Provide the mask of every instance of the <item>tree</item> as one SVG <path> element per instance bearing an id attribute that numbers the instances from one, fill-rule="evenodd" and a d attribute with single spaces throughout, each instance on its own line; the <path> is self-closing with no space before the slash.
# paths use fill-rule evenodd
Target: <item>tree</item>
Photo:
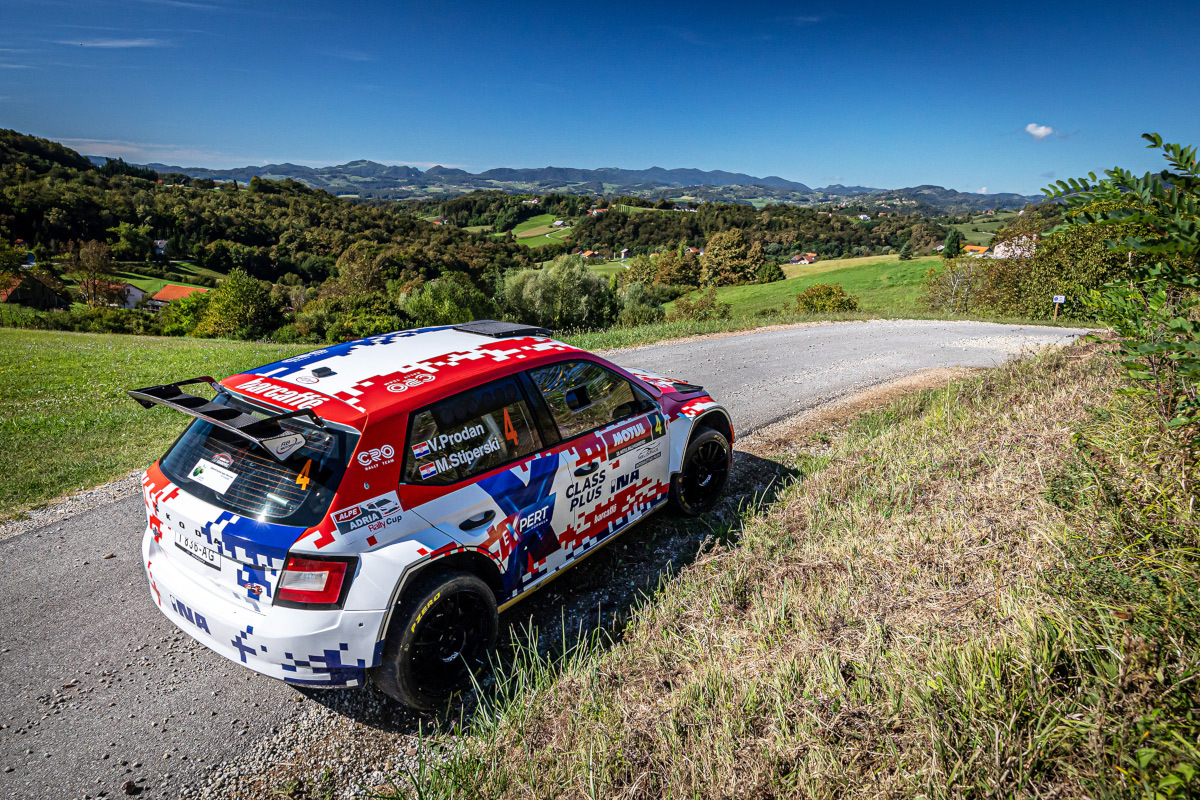
<path id="1" fill-rule="evenodd" d="M 708 241 L 705 252 L 701 259 L 701 273 L 700 278 L 702 285 L 725 286 L 754 281 L 756 264 L 751 259 L 750 247 L 742 230 L 737 228 L 733 228 L 727 231 L 716 233 Z M 761 260 L 761 246 L 758 251 Z"/>
<path id="2" fill-rule="evenodd" d="M 129 222 L 122 222 L 107 231 L 115 238 L 110 251 L 116 260 L 131 261 L 139 261 L 147 259 L 152 249 L 151 228 L 146 224 L 136 226 Z"/>
<path id="3" fill-rule="evenodd" d="M 110 250 L 106 244 L 96 241 L 89 241 L 68 253 L 67 264 L 68 276 L 75 281 L 80 300 L 90 308 L 96 308 L 108 305 L 116 301 L 118 293 L 112 273 L 113 263 Z"/>
<path id="4" fill-rule="evenodd" d="M 676 247 L 666 247 L 657 260 L 657 268 L 654 283 L 664 285 L 699 286 L 701 271 L 699 261 L 682 242 Z"/>
<path id="5" fill-rule="evenodd" d="M 902 261 L 913 260 L 911 240 L 906 240 L 901 247 L 899 253 L 899 260 Z"/>
<path id="6" fill-rule="evenodd" d="M 426 283 L 417 291 L 408 296 L 400 305 L 417 327 L 463 323 L 478 319 L 491 317 L 494 312 L 494 303 L 476 287 L 465 274 L 453 272 Z"/>
<path id="7" fill-rule="evenodd" d="M 279 325 L 279 311 L 272 301 L 269 285 L 255 279 L 243 271 L 235 269 L 214 291 L 201 320 L 193 333 L 198 336 L 249 339 L 261 338 Z"/>
<path id="8" fill-rule="evenodd" d="M 944 241 L 944 248 L 942 252 L 943 258 L 948 259 L 954 258 L 960 255 L 962 251 L 963 238 L 960 232 L 955 228 L 951 228 Z"/>
<path id="9" fill-rule="evenodd" d="M 1147 133 L 1148 148 L 1160 150 L 1169 168 L 1140 178 L 1120 167 L 1105 171 L 1104 181 L 1091 174 L 1086 178 L 1058 182 L 1044 191 L 1050 197 L 1067 203 L 1067 224 L 1101 228 L 1117 251 L 1129 253 L 1130 280 L 1092 291 L 1089 302 L 1101 320 L 1118 333 L 1122 365 L 1137 387 L 1134 392 L 1150 398 L 1164 430 L 1179 430 L 1195 452 L 1200 422 L 1200 165 L 1196 147 L 1164 142 L 1158 133 Z M 1134 253 L 1149 257 L 1143 263 L 1134 263 Z"/>
<path id="10" fill-rule="evenodd" d="M 356 242 L 346 249 L 338 259 L 336 263 L 337 278 L 325 287 L 325 293 L 336 296 L 351 297 L 376 293 L 383 289 L 385 278 L 384 270 L 385 262 L 371 245 L 365 242 Z"/>
<path id="11" fill-rule="evenodd" d="M 24 249 L 15 247 L 7 241 L 0 240 L 0 274 L 11 273 L 17 273 L 26 262 L 26 255 Z"/>
<path id="12" fill-rule="evenodd" d="M 648 291 L 643 283 L 630 283 L 621 297 L 622 306 L 618 319 L 619 324 L 626 326 L 649 324 L 660 321 L 666 316 L 663 307 Z"/>
<path id="13" fill-rule="evenodd" d="M 637 283 L 647 285 L 654 283 L 658 273 L 658 265 L 648 255 L 637 255 L 628 260 L 625 271 L 618 273 L 621 283 L 628 284 Z"/>
<path id="14" fill-rule="evenodd" d="M 589 270 L 580 256 L 562 255 L 553 260 L 549 266 L 539 270 L 529 269 L 510 274 L 504 280 L 504 301 L 508 315 L 517 321 L 562 330 L 598 329 L 610 325 L 618 314 L 618 302 L 607 281 Z"/>
<path id="15" fill-rule="evenodd" d="M 987 260 L 967 257 L 947 259 L 941 265 L 930 268 L 925 275 L 925 292 L 924 301 L 932 310 L 958 314 L 968 314 L 986 278 L 987 268 Z"/>

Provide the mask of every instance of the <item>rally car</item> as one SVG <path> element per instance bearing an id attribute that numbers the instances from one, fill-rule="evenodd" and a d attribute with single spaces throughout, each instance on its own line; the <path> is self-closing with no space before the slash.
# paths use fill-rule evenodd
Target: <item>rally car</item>
<path id="1" fill-rule="evenodd" d="M 148 521 L 141 549 L 152 598 L 173 623 L 216 652 L 268 676 L 307 686 L 356 686 L 368 679 L 405 705 L 427 710 L 443 704 L 486 660 L 497 635 L 499 613 L 665 503 L 686 515 L 699 515 L 717 505 L 730 472 L 734 434 L 729 414 L 700 387 L 617 365 L 554 339 L 544 329 L 485 320 L 381 335 L 327 347 L 215 381 L 207 377 L 127 392 L 144 406 L 164 405 L 195 419 L 142 479 Z M 201 395 L 184 390 L 208 385 Z"/>

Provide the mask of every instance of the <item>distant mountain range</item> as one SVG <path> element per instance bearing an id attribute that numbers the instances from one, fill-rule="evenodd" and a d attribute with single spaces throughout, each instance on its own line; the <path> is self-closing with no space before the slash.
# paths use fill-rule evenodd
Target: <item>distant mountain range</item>
<path id="1" fill-rule="evenodd" d="M 892 189 L 834 184 L 818 189 L 776 176 L 759 177 L 716 170 L 650 168 L 642 170 L 614 168 L 585 169 L 566 167 L 521 168 L 496 168 L 477 173 L 438 165 L 423 171 L 415 167 L 382 164 L 362 159 L 339 165 L 317 168 L 287 163 L 219 170 L 154 163 L 141 165 L 161 173 L 182 173 L 195 178 L 247 182 L 254 177 L 275 180 L 291 179 L 336 195 L 370 199 L 443 198 L 477 190 L 495 189 L 513 193 L 555 193 L 617 195 L 760 204 L 766 202 L 814 205 L 851 202 L 873 208 L 898 208 L 906 206 L 925 213 L 958 213 L 996 208 L 1018 208 L 1043 198 L 1009 194 L 980 194 L 959 192 L 932 185 Z M 105 157 L 89 156 L 95 163 L 104 164 Z"/>

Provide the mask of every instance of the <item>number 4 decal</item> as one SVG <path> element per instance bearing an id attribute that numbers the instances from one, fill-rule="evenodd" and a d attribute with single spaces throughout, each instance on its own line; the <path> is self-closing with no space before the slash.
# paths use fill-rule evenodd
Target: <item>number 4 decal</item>
<path id="1" fill-rule="evenodd" d="M 505 438 L 513 443 L 514 447 L 519 446 L 519 439 L 518 434 L 513 425 L 507 408 L 503 409 L 504 429 Z"/>
<path id="2" fill-rule="evenodd" d="M 304 466 L 295 479 L 295 483 L 300 486 L 302 491 L 306 491 L 311 480 L 310 475 L 310 471 L 312 460 L 308 459 Z"/>

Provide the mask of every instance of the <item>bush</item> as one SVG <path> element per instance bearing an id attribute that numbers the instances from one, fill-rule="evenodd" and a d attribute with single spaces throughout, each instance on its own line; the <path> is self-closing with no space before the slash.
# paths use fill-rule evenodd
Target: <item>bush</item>
<path id="1" fill-rule="evenodd" d="M 830 284 L 822 283 L 813 286 L 797 295 L 797 312 L 802 313 L 852 312 L 859 310 L 859 304 L 856 296 L 848 294 L 840 284 Z"/>
<path id="2" fill-rule="evenodd" d="M 664 320 L 665 312 L 662 305 L 642 283 L 632 283 L 626 289 L 622 297 L 622 308 L 618 318 L 618 323 L 627 326 L 650 324 Z"/>
<path id="3" fill-rule="evenodd" d="M 612 324 L 619 313 L 619 301 L 608 282 L 588 269 L 581 257 L 573 255 L 563 255 L 556 258 L 546 268 L 523 270 L 507 275 L 504 282 L 503 301 L 507 315 L 520 322 L 539 325 L 558 330 L 578 330 L 603 328 Z"/>
<path id="4" fill-rule="evenodd" d="M 667 316 L 668 321 L 698 321 L 721 320 L 729 319 L 732 314 L 732 304 L 717 301 L 715 287 L 711 287 L 694 301 L 685 296 L 678 298 L 675 302 L 672 310 Z"/>
<path id="5" fill-rule="evenodd" d="M 762 284 L 776 282 L 787 278 L 779 265 L 774 263 L 766 263 L 759 267 L 756 272 L 756 276 L 758 283 Z"/>
<path id="6" fill-rule="evenodd" d="M 402 309 L 409 317 L 415 327 L 456 324 L 494 316 L 494 303 L 477 288 L 465 274 L 452 272 L 427 283 L 403 300 L 401 304 Z"/>
<path id="7" fill-rule="evenodd" d="M 268 285 L 251 277 L 241 269 L 234 269 L 221 285 L 213 292 L 203 316 L 193 332 L 196 336 L 253 339 L 262 337 L 280 325 L 280 311 L 272 299 Z"/>

